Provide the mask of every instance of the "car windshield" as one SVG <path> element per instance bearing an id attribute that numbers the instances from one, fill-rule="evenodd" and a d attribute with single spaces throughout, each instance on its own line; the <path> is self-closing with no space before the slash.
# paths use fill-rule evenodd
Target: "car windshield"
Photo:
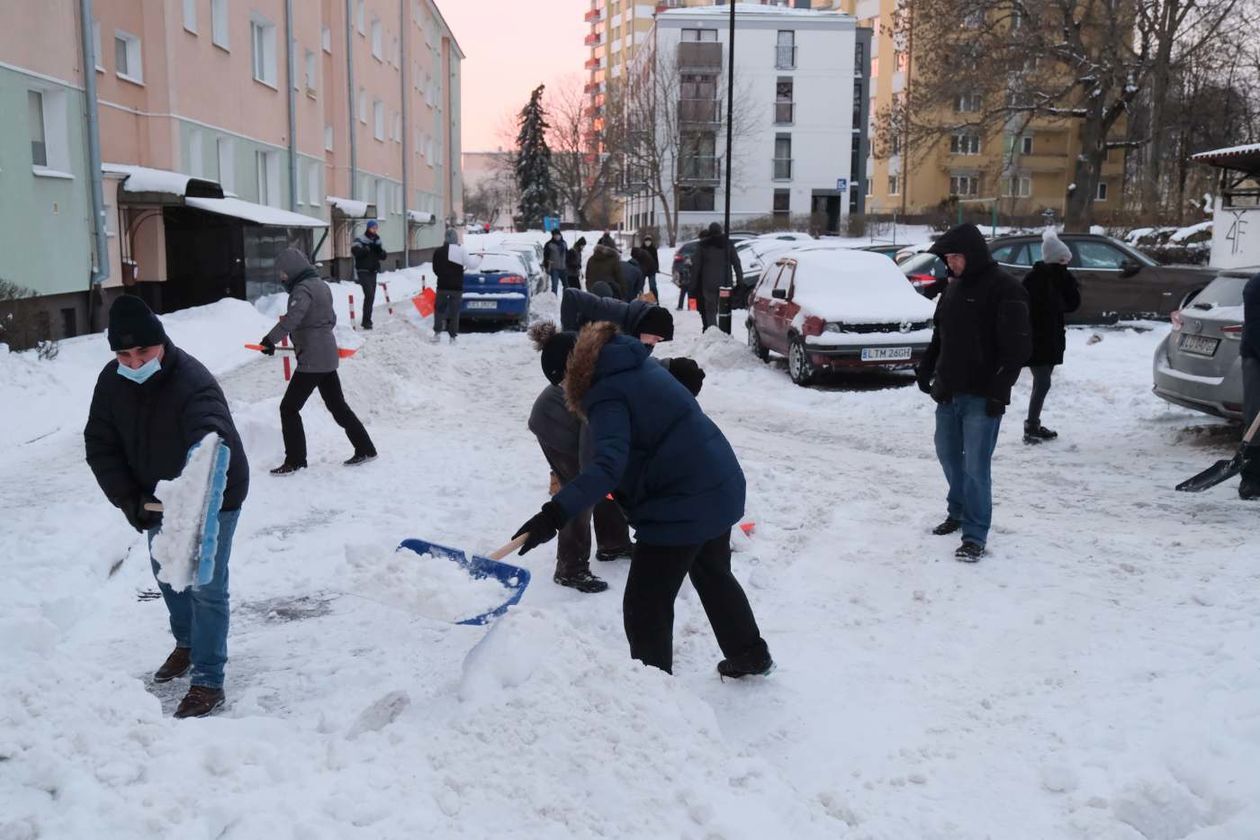
<path id="1" fill-rule="evenodd" d="M 514 255 L 498 254 L 485 254 L 477 270 L 484 273 L 503 272 L 501 273 L 521 273 L 523 266 L 519 257 Z"/>
<path id="2" fill-rule="evenodd" d="M 906 260 L 898 266 L 905 275 L 920 274 L 933 274 L 937 276 L 944 276 L 945 268 L 943 263 L 936 255 L 929 253 L 921 253 L 913 256 Z"/>
<path id="3" fill-rule="evenodd" d="M 1249 279 L 1247 276 L 1229 275 L 1219 275 L 1200 292 L 1195 298 L 1191 308 L 1200 309 L 1211 309 L 1217 307 L 1234 307 L 1243 305 L 1243 290 Z"/>

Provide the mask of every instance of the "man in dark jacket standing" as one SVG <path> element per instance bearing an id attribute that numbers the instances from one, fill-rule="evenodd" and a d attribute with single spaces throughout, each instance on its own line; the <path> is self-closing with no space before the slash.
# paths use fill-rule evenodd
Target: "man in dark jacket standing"
<path id="1" fill-rule="evenodd" d="M 200 362 L 170 343 L 159 320 L 139 297 L 123 296 L 115 301 L 109 312 L 108 341 L 117 358 L 107 364 L 98 377 L 84 434 L 87 462 L 105 495 L 139 532 L 147 532 L 151 538 L 161 526 L 162 511 L 145 507 L 159 501 L 153 496 L 158 481 L 175 479 L 183 472 L 190 448 L 214 432 L 228 445 L 231 453 L 224 496 L 218 518 L 218 542 L 212 581 L 177 592 L 159 580 L 158 584 L 168 611 L 176 648 L 154 675 L 155 682 L 167 682 L 192 670 L 191 686 L 174 715 L 178 718 L 206 716 L 222 704 L 229 618 L 228 568 L 234 531 L 248 490 L 248 462 L 220 385 Z M 151 560 L 155 578 L 160 565 Z"/>
<path id="2" fill-rule="evenodd" d="M 280 254 L 275 264 L 281 283 L 289 294 L 287 312 L 260 342 L 268 355 L 274 354 L 276 344 L 286 336 L 291 336 L 296 352 L 297 366 L 279 406 L 285 450 L 284 463 L 270 472 L 274 476 L 288 476 L 307 466 L 307 448 L 300 411 L 317 388 L 325 405 L 354 447 L 354 454 L 343 463 L 348 466 L 356 466 L 375 459 L 377 452 L 364 426 L 346 403 L 338 375 L 339 355 L 333 330 L 336 318 L 330 289 L 301 251 L 290 248 Z"/>
<path id="3" fill-rule="evenodd" d="M 579 237 L 572 248 L 567 252 L 565 264 L 566 274 L 566 287 L 571 288 L 581 288 L 582 253 L 587 242 L 584 237 Z"/>
<path id="4" fill-rule="evenodd" d="M 1244 314 L 1242 345 L 1240 349 L 1243 377 L 1244 403 L 1244 420 L 1248 429 L 1260 411 L 1260 273 L 1248 280 L 1243 292 Z M 1246 452 L 1239 491 L 1240 498 L 1248 500 L 1260 499 L 1260 437 L 1254 439 Z"/>
<path id="5" fill-rule="evenodd" d="M 444 243 L 436 250 L 432 259 L 432 265 L 436 278 L 436 293 L 433 332 L 433 342 L 438 342 L 443 331 L 447 330 L 451 343 L 458 337 L 465 269 L 473 270 L 480 264 L 480 258 L 467 254 L 458 241 L 458 234 L 454 228 L 447 228 Z"/>
<path id="6" fill-rule="evenodd" d="M 596 244 L 617 250 L 617 243 L 611 235 L 609 231 L 605 230 Z"/>
<path id="7" fill-rule="evenodd" d="M 367 223 L 364 235 L 355 238 L 351 251 L 355 261 L 356 278 L 364 293 L 362 321 L 361 326 L 368 330 L 373 329 L 372 316 L 377 279 L 383 260 L 387 258 L 387 253 L 380 241 L 378 223 L 375 219 Z"/>
<path id="8" fill-rule="evenodd" d="M 595 288 L 597 284 L 604 283 L 614 291 L 616 297 L 625 301 L 624 290 L 621 279 L 620 257 L 618 251 L 613 247 L 597 244 L 585 267 L 585 279 L 587 291 L 599 293 Z"/>
<path id="9" fill-rule="evenodd" d="M 692 261 L 690 294 L 699 301 L 704 329 L 716 325 L 721 288 L 728 285 L 737 286 L 743 282 L 742 267 L 737 253 L 718 223 L 714 222 L 709 226 L 707 234 L 697 248 Z"/>
<path id="10" fill-rule="evenodd" d="M 662 367 L 649 361 L 649 347 L 618 332 L 616 325 L 602 321 L 584 327 L 568 360 L 563 379 L 568 407 L 588 421 L 594 449 L 593 459 L 516 533 L 526 537 L 521 554 L 551 540 L 567 522 L 611 492 L 635 528 L 637 538 L 623 600 L 623 619 L 632 657 L 671 673 L 673 605 L 684 578 L 690 576 L 725 657 L 717 667 L 726 678 L 768 673 L 773 663 L 744 591 L 731 572 L 730 530 L 744 513 L 745 477 L 727 440 L 683 386 Z"/>
<path id="11" fill-rule="evenodd" d="M 1047 228 L 1043 235 L 1041 257 L 1022 281 L 1029 298 L 1032 353 L 1026 364 L 1033 376 L 1033 387 L 1024 428 L 1024 442 L 1031 445 L 1054 439 L 1059 435 L 1041 424 L 1041 411 L 1051 386 L 1054 367 L 1062 364 L 1066 345 L 1065 314 L 1079 309 L 1081 300 L 1076 277 L 1066 268 L 1072 257 L 1070 250 L 1058 237 L 1053 228 Z"/>
<path id="12" fill-rule="evenodd" d="M 994 262 L 981 232 L 972 224 L 963 224 L 948 231 L 929 249 L 948 264 L 951 279 L 937 305 L 933 338 L 916 373 L 919 387 L 937 402 L 935 439 L 937 454 L 949 485 L 947 519 L 933 530 L 943 536 L 962 529 L 962 542 L 955 554 L 957 560 L 976 563 L 984 553 L 992 516 L 991 460 L 1010 392 L 1032 350 L 1027 297 L 1023 287 Z"/>
<path id="13" fill-rule="evenodd" d="M 631 255 L 641 269 L 646 279 L 647 285 L 656 302 L 659 303 L 659 295 L 656 277 L 659 272 L 659 260 L 658 251 L 651 234 L 644 236 L 641 246 L 632 250 Z"/>
<path id="14" fill-rule="evenodd" d="M 559 229 L 552 229 L 550 238 L 543 248 L 543 268 L 550 275 L 553 293 L 558 295 L 565 284 L 568 249 Z"/>

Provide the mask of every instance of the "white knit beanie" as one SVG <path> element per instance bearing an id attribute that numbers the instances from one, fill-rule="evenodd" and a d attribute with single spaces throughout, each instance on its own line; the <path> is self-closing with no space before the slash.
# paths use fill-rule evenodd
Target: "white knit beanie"
<path id="1" fill-rule="evenodd" d="M 1043 233 L 1042 250 L 1042 261 L 1049 264 L 1053 263 L 1068 264 L 1072 258 L 1071 250 L 1059 238 L 1054 228 L 1047 227 Z"/>

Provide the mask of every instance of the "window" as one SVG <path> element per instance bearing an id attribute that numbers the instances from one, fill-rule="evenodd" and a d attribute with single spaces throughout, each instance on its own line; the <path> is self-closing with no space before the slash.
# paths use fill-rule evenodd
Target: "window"
<path id="1" fill-rule="evenodd" d="M 385 136 L 385 112 L 384 103 L 378 99 L 373 102 L 373 131 L 375 139 L 379 141 L 383 141 Z"/>
<path id="2" fill-rule="evenodd" d="M 141 43 L 139 38 L 126 32 L 116 31 L 115 38 L 115 68 L 116 74 L 119 78 L 139 84 L 143 84 L 143 73 Z"/>
<path id="3" fill-rule="evenodd" d="M 1013 175 L 1003 179 L 1003 193 L 1005 197 L 1026 198 L 1031 196 L 1031 179 L 1029 176 L 1017 175 Z"/>
<path id="4" fill-rule="evenodd" d="M 198 30 L 197 25 L 197 0 L 183 0 L 183 28 L 187 31 L 193 34 L 197 34 Z"/>
<path id="5" fill-rule="evenodd" d="M 308 204 L 312 206 L 318 206 L 322 204 L 323 197 L 320 188 L 320 179 L 319 164 L 314 161 L 308 161 L 307 182 Z"/>
<path id="6" fill-rule="evenodd" d="M 854 72 L 859 75 L 861 74 L 864 68 L 865 58 L 865 43 L 857 43 L 855 46 L 855 61 Z"/>
<path id="7" fill-rule="evenodd" d="M 958 112 L 977 112 L 981 110 L 982 104 L 982 95 L 975 93 L 967 93 L 958 95 L 955 100 L 955 110 Z"/>
<path id="8" fill-rule="evenodd" d="M 326 124 L 324 128 L 324 147 L 326 151 L 333 151 L 334 145 L 334 134 L 332 125 Z"/>
<path id="9" fill-rule="evenodd" d="M 909 52 L 902 50 L 895 51 L 896 72 L 904 73 L 908 70 L 909 64 Z"/>
<path id="10" fill-rule="evenodd" d="M 980 136 L 972 134 L 953 134 L 950 139 L 950 153 L 960 155 L 978 155 L 980 152 Z"/>
<path id="11" fill-rule="evenodd" d="M 275 88 L 277 82 L 276 39 L 276 29 L 274 25 L 262 18 L 256 17 L 250 22 L 253 75 L 254 79 Z"/>
<path id="12" fill-rule="evenodd" d="M 258 203 L 275 207 L 280 206 L 280 177 L 279 156 L 277 152 L 267 151 L 256 151 L 256 158 Z"/>
<path id="13" fill-rule="evenodd" d="M 101 35 L 100 22 L 94 19 L 92 28 L 93 30 L 93 45 L 95 61 L 95 68 L 97 72 L 106 72 L 102 62 L 103 58 L 101 42 Z"/>
<path id="14" fill-rule="evenodd" d="M 954 175 L 950 177 L 949 186 L 949 194 L 955 196 L 962 196 L 967 197 L 979 195 L 979 177 L 975 175 Z"/>
<path id="15" fill-rule="evenodd" d="M 48 163 L 45 124 L 44 119 L 44 98 L 42 92 L 36 91 L 28 91 L 28 117 L 31 145 L 32 165 L 42 167 L 47 167 Z"/>
<path id="16" fill-rule="evenodd" d="M 1021 154 L 1030 155 L 1033 153 L 1033 137 L 1029 135 L 1027 136 L 1023 136 L 1020 141 Z"/>
<path id="17" fill-rule="evenodd" d="M 357 0 L 355 16 L 357 32 L 361 35 L 366 35 L 365 20 L 365 0 Z"/>
<path id="18" fill-rule="evenodd" d="M 792 78 L 778 78 L 776 85 L 776 95 L 774 107 L 775 124 L 791 124 L 794 120 L 793 96 L 794 92 L 793 82 Z"/>
<path id="19" fill-rule="evenodd" d="M 717 42 L 717 29 L 683 29 L 681 39 L 686 42 Z"/>
<path id="20" fill-rule="evenodd" d="M 367 124 L 367 101 L 364 88 L 361 85 L 358 90 L 357 102 L 358 104 L 358 116 L 360 123 Z"/>
<path id="21" fill-rule="evenodd" d="M 1126 261 L 1126 255 L 1118 249 L 1101 242 L 1088 240 L 1082 240 L 1071 243 L 1075 248 L 1077 260 L 1072 263 L 1082 268 L 1112 270 L 1120 270 Z"/>
<path id="22" fill-rule="evenodd" d="M 900 188 L 899 177 L 896 175 L 888 175 L 888 191 L 889 195 L 898 195 L 900 192 Z"/>
<path id="23" fill-rule="evenodd" d="M 318 91 L 318 61 L 317 54 L 311 50 L 305 51 L 305 86 L 308 94 L 313 95 Z"/>
<path id="24" fill-rule="evenodd" d="M 321 45 L 324 52 L 331 54 L 332 52 L 332 40 L 331 29 L 327 26 L 323 26 L 321 30 Z"/>
<path id="25" fill-rule="evenodd" d="M 773 215 L 776 219 L 783 220 L 790 218 L 790 190 L 786 189 L 775 189 L 773 196 Z"/>
<path id="26" fill-rule="evenodd" d="M 229 27 L 229 11 L 228 6 L 229 0 L 211 0 L 212 32 L 212 44 L 226 50 L 230 50 Z"/>
<path id="27" fill-rule="evenodd" d="M 865 178 L 865 195 L 869 197 L 873 196 L 874 192 L 874 187 L 872 178 Z"/>
<path id="28" fill-rule="evenodd" d="M 863 81 L 859 78 L 854 80 L 853 85 L 852 120 L 852 124 L 856 130 L 863 124 Z"/>
<path id="29" fill-rule="evenodd" d="M 225 138 L 218 138 L 217 143 L 218 173 L 218 180 L 225 193 L 235 191 L 235 169 L 233 140 Z"/>
<path id="30" fill-rule="evenodd" d="M 679 211 L 712 212 L 715 207 L 715 189 L 710 187 L 705 188 L 683 189 L 679 191 Z"/>
<path id="31" fill-rule="evenodd" d="M 776 47 L 776 69 L 794 69 L 796 65 L 796 57 L 795 34 L 793 30 L 779 30 L 777 34 Z"/>
<path id="32" fill-rule="evenodd" d="M 1108 184 L 1104 181 L 1100 181 L 1097 186 L 1095 200 L 1099 202 L 1103 202 L 1107 201 L 1108 195 Z"/>
<path id="33" fill-rule="evenodd" d="M 383 59 L 383 29 L 381 21 L 377 18 L 373 18 L 371 25 L 371 55 L 379 61 Z"/>
<path id="34" fill-rule="evenodd" d="M 189 133 L 188 174 L 197 178 L 205 178 L 204 153 L 204 139 L 202 130 L 194 129 Z"/>
<path id="35" fill-rule="evenodd" d="M 790 134 L 777 134 L 775 138 L 775 148 L 773 174 L 774 180 L 789 180 L 792 176 L 792 146 Z"/>

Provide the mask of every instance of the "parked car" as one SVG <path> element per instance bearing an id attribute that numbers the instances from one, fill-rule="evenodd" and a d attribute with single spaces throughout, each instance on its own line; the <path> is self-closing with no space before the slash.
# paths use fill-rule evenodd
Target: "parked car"
<path id="1" fill-rule="evenodd" d="M 741 241 L 736 244 L 735 248 L 745 275 L 759 275 L 767 262 L 772 261 L 778 255 L 792 249 L 797 243 L 791 240 L 757 238 Z"/>
<path id="2" fill-rule="evenodd" d="M 675 250 L 671 271 L 672 280 L 680 289 L 685 284 L 685 276 L 689 275 L 692 259 L 701 240 L 697 238 L 680 243 Z M 732 232 L 729 237 L 730 241 L 738 247 L 740 243 L 758 238 L 756 234 L 741 232 Z"/>
<path id="3" fill-rule="evenodd" d="M 1156 349 L 1153 362 L 1154 393 L 1168 402 L 1225 418 L 1242 419 L 1243 389 L 1240 351 L 1243 319 L 1243 288 L 1250 278 L 1260 271 L 1260 267 L 1229 270 L 1221 273 L 1200 292 L 1186 308 L 1171 313 L 1172 330 Z"/>
<path id="4" fill-rule="evenodd" d="M 927 296 L 929 288 L 940 280 L 947 277 L 948 269 L 943 260 L 932 253 L 916 253 L 897 266 L 909 281 L 916 291 Z"/>
<path id="5" fill-rule="evenodd" d="M 1104 235 L 1063 233 L 1060 237 L 1073 253 L 1069 267 L 1078 279 L 1083 303 L 1078 311 L 1067 316 L 1069 323 L 1103 323 L 1129 318 L 1167 318 L 1213 280 L 1217 270 L 1196 266 L 1159 265 L 1142 253 L 1120 241 Z M 1018 279 L 1022 278 L 1041 257 L 1041 237 L 1039 233 L 1000 237 L 990 241 L 990 249 L 995 260 Z"/>
<path id="6" fill-rule="evenodd" d="M 815 241 L 815 237 L 807 232 L 789 231 L 778 231 L 770 233 L 762 234 L 755 237 L 756 239 L 765 240 L 798 241 Z"/>
<path id="7" fill-rule="evenodd" d="M 749 348 L 764 361 L 773 352 L 788 356 L 788 376 L 799 385 L 809 384 L 820 370 L 843 368 L 872 368 L 895 369 L 913 366 L 921 359 L 931 340 L 934 305 L 915 292 L 895 265 L 884 256 L 850 249 L 796 251 L 776 259 L 763 273 L 750 299 L 747 323 Z"/>
<path id="8" fill-rule="evenodd" d="M 902 250 L 904 246 L 896 244 L 882 243 L 884 244 L 873 244 L 859 247 L 854 249 L 867 252 L 880 254 L 890 259 L 895 261 L 898 253 Z"/>
<path id="9" fill-rule="evenodd" d="M 480 252 L 481 262 L 475 271 L 465 272 L 463 297 L 460 313 L 461 321 L 490 322 L 522 327 L 527 324 L 531 289 L 528 273 L 521 255 L 512 251 Z"/>
<path id="10" fill-rule="evenodd" d="M 496 247 L 500 250 L 519 252 L 524 256 L 535 293 L 543 292 L 550 287 L 549 277 L 542 270 L 542 261 L 544 257 L 542 242 L 538 241 L 538 236 L 531 234 L 513 234 L 504 237 Z"/>

